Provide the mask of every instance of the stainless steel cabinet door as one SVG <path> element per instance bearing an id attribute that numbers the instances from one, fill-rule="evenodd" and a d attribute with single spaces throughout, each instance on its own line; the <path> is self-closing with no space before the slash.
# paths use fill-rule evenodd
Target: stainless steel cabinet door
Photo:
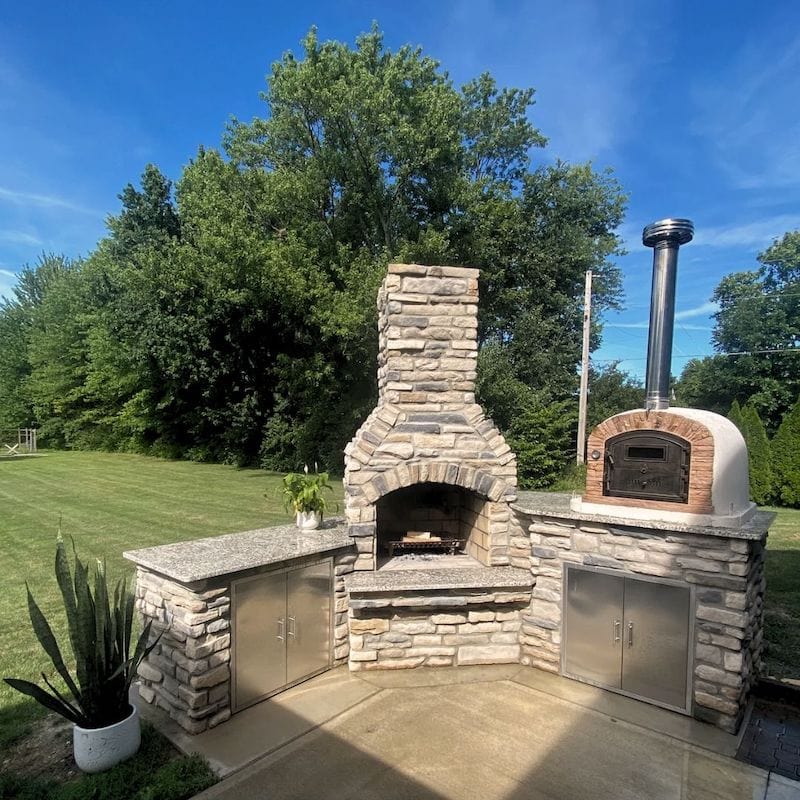
<path id="1" fill-rule="evenodd" d="M 622 689 L 627 692 L 678 708 L 686 709 L 687 675 L 689 633 L 690 592 L 688 588 L 637 580 L 625 579 L 622 672 Z"/>
<path id="2" fill-rule="evenodd" d="M 328 561 L 289 571 L 288 576 L 287 635 L 287 682 L 292 682 L 312 673 L 330 666 L 332 573 L 331 562 Z"/>
<path id="3" fill-rule="evenodd" d="M 565 630 L 565 656 L 564 669 L 566 673 L 611 688 L 619 689 L 621 685 L 621 643 L 624 578 L 575 568 L 566 570 L 567 588 Z"/>
<path id="4" fill-rule="evenodd" d="M 233 657 L 234 711 L 242 708 L 269 694 L 287 683 L 286 658 L 286 572 L 262 575 L 235 582 L 233 586 Z"/>

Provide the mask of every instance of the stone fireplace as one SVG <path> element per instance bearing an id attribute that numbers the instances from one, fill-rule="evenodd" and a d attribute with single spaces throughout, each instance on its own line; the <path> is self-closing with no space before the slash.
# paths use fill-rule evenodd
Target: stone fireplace
<path id="1" fill-rule="evenodd" d="M 372 571 L 385 562 L 392 544 L 415 532 L 458 541 L 458 550 L 484 566 L 509 565 L 510 502 L 516 498 L 516 459 L 501 434 L 474 399 L 477 349 L 478 270 L 467 268 L 392 264 L 378 295 L 379 325 L 378 404 L 345 450 L 346 517 L 358 550 L 356 571 Z"/>
<path id="2" fill-rule="evenodd" d="M 477 348 L 478 270 L 465 268 L 391 264 L 379 295 L 378 404 L 345 450 L 345 508 L 349 531 L 358 550 L 354 573 L 348 578 L 349 664 L 353 671 L 519 662 L 521 614 L 530 604 L 533 579 L 528 563 L 529 544 L 509 506 L 517 497 L 516 459 L 503 437 L 474 400 Z M 410 568 L 397 564 L 411 556 Z"/>

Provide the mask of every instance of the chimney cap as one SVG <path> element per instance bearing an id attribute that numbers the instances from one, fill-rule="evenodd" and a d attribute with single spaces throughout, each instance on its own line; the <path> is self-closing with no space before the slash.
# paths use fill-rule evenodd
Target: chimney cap
<path id="1" fill-rule="evenodd" d="M 690 220 L 682 218 L 667 218 L 649 224 L 643 229 L 642 238 L 644 246 L 654 247 L 661 243 L 671 243 L 682 245 L 692 240 L 694 233 L 694 226 Z"/>

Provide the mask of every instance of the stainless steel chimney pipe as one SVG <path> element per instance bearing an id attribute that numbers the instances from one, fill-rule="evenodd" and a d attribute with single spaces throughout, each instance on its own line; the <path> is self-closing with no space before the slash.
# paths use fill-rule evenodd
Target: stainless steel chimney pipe
<path id="1" fill-rule="evenodd" d="M 678 250 L 680 246 L 692 240 L 694 232 L 693 224 L 690 220 L 669 218 L 651 223 L 643 229 L 642 240 L 645 246 L 654 248 L 647 364 L 645 409 L 650 410 L 666 409 L 669 405 L 669 390 L 674 321 L 675 292 Z"/>

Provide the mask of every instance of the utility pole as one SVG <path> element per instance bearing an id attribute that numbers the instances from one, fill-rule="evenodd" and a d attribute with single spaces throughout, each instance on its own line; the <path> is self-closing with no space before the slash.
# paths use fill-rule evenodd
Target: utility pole
<path id="1" fill-rule="evenodd" d="M 592 271 L 587 269 L 585 277 L 585 284 L 583 330 L 582 361 L 579 401 L 579 411 L 577 441 L 577 449 L 576 464 L 584 464 L 585 458 L 587 406 L 589 363 L 589 346 L 591 321 Z"/>

